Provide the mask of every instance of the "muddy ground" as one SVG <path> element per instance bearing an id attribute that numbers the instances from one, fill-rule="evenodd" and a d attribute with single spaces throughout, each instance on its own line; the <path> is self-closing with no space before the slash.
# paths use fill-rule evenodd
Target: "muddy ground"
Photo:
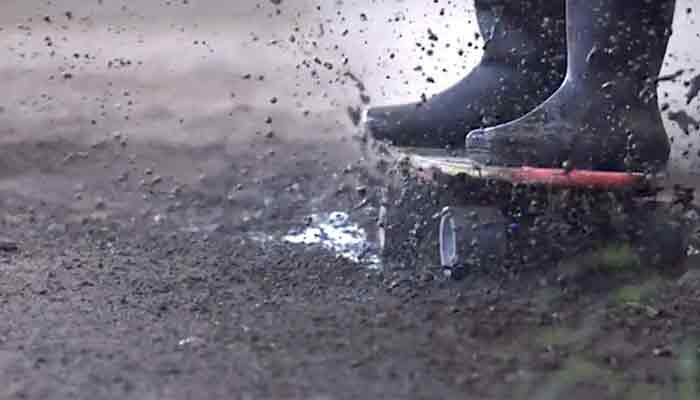
<path id="1" fill-rule="evenodd" d="M 198 399 L 221 398 L 248 399 L 465 399 L 642 399 L 697 398 L 700 375 L 700 273 L 692 261 L 685 271 L 661 274 L 617 256 L 579 257 L 554 266 L 512 276 L 476 273 L 457 283 L 430 271 L 382 271 L 348 261 L 322 249 L 286 244 L 278 239 L 292 228 L 303 226 L 311 213 L 345 211 L 370 231 L 375 223 L 379 185 L 364 158 L 344 108 L 360 104 L 356 83 L 343 73 L 350 71 L 363 78 L 374 101 L 380 102 L 387 84 L 384 75 L 366 75 L 385 48 L 371 44 L 334 48 L 345 35 L 331 24 L 337 13 L 315 14 L 312 2 L 300 2 L 298 12 L 266 2 L 244 2 L 224 12 L 216 1 L 202 2 L 201 7 L 148 1 L 141 10 L 106 2 L 81 8 L 68 1 L 0 5 L 3 98 L 0 102 L 0 224 L 0 399 Z M 664 82 L 672 112 L 687 110 L 689 118 L 697 118 L 697 101 L 682 109 L 688 80 L 697 74 L 690 69 L 673 82 Z M 343 51 L 353 59 L 342 71 L 314 66 L 316 53 L 341 62 Z M 669 71 L 695 60 L 680 49 L 670 59 Z M 364 22 L 359 6 L 339 4 L 357 23 Z M 372 35 L 374 25 L 352 31 L 361 38 Z M 295 33 L 303 44 L 277 46 Z M 471 13 L 457 8 L 447 15 L 456 20 Z M 580 272 L 577 279 L 560 279 L 573 268 Z M 669 121 L 670 134 L 686 137 Z M 683 12 L 678 23 L 695 26 Z M 379 7 L 378 13 L 394 14 L 393 8 Z"/>

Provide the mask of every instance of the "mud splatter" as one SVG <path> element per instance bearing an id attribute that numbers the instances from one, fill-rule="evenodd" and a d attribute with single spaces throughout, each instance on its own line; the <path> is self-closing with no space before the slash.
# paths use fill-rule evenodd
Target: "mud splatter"
<path id="1" fill-rule="evenodd" d="M 686 135 L 690 135 L 692 129 L 696 130 L 700 130 L 700 122 L 692 117 L 684 110 L 682 110 L 675 112 L 668 112 L 668 119 L 674 122 L 683 130 Z"/>
<path id="2" fill-rule="evenodd" d="M 656 81 L 658 82 L 673 81 L 674 81 L 680 77 L 685 73 L 685 69 L 680 69 L 676 71 L 676 72 L 665 75 L 659 76 Z"/>
<path id="3" fill-rule="evenodd" d="M 686 95 L 686 104 L 689 105 L 700 93 L 700 74 L 699 74 L 693 78 L 689 81 L 689 89 L 687 94 Z"/>

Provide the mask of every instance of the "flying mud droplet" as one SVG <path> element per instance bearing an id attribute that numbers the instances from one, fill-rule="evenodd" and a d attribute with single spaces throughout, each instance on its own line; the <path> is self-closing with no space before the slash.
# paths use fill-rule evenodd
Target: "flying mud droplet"
<path id="1" fill-rule="evenodd" d="M 700 94 L 700 74 L 692 78 L 688 83 L 688 92 L 686 95 L 686 105 L 690 105 L 695 98 Z"/>
<path id="2" fill-rule="evenodd" d="M 684 133 L 688 136 L 690 135 L 692 130 L 700 130 L 700 122 L 692 117 L 684 110 L 682 110 L 675 112 L 669 112 L 668 115 L 669 120 L 676 123 L 680 127 Z"/>
<path id="3" fill-rule="evenodd" d="M 376 246 L 369 241 L 365 230 L 357 224 L 352 222 L 348 214 L 344 212 L 333 212 L 328 214 L 310 216 L 310 221 L 302 228 L 294 229 L 281 239 L 285 242 L 295 244 L 302 244 L 311 246 L 318 245 L 334 253 L 338 256 L 348 259 L 356 263 L 366 265 L 372 269 L 380 269 L 380 260 L 376 250 Z"/>

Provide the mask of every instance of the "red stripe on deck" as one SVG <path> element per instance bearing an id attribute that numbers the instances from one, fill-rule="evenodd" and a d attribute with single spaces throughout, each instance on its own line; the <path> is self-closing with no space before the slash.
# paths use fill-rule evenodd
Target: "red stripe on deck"
<path id="1" fill-rule="evenodd" d="M 643 174 L 618 172 L 610 172 L 583 170 L 575 170 L 567 172 L 562 169 L 549 169 L 541 168 L 523 167 L 512 169 L 512 183 L 518 183 L 543 184 L 552 186 L 565 187 L 575 187 L 604 188 L 608 189 L 615 188 L 624 188 L 639 185 L 644 182 L 645 178 Z"/>

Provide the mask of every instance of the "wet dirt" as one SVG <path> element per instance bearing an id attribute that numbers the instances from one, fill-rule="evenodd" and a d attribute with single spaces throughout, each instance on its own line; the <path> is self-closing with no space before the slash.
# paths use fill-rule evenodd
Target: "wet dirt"
<path id="1" fill-rule="evenodd" d="M 18 243 L 18 249 L 3 246 L 0 256 L 0 341 L 0 398 L 217 398 L 323 399 L 382 398 L 558 398 L 565 390 L 569 398 L 639 398 L 634 393 L 656 393 L 664 399 L 696 380 L 684 378 L 696 361 L 700 282 L 695 268 L 680 278 L 662 278 L 637 264 L 625 264 L 623 254 L 576 259 L 553 268 L 522 274 L 516 279 L 476 273 L 457 283 L 429 271 L 374 271 L 321 249 L 266 239 L 263 234 L 281 234 L 304 224 L 304 217 L 317 210 L 344 209 L 370 229 L 376 216 L 371 200 L 364 207 L 356 190 L 338 190 L 341 186 L 364 185 L 370 195 L 380 188 L 367 181 L 361 167 L 348 169 L 332 152 L 340 144 L 285 142 L 265 147 L 276 154 L 260 158 L 257 152 L 246 151 L 256 143 L 240 142 L 235 151 L 224 145 L 202 147 L 127 144 L 112 140 L 91 147 L 61 141 L 20 143 L 0 148 L 6 166 L 2 182 L 3 233 Z M 195 178 L 186 175 L 192 168 L 200 172 Z"/>
<path id="2" fill-rule="evenodd" d="M 257 48 L 251 58 L 232 61 L 229 54 L 238 54 L 204 28 L 193 35 L 225 50 L 214 54 L 198 43 L 185 51 L 156 35 L 141 35 L 148 45 L 135 46 L 139 38 L 125 37 L 124 48 L 104 46 L 95 71 L 80 63 L 71 78 L 48 79 L 62 70 L 29 50 L 13 47 L 0 76 L 7 93 L 0 104 L 0 399 L 675 399 L 680 393 L 695 399 L 698 387 L 700 273 L 697 259 L 691 259 L 679 274 L 663 274 L 629 258 L 624 247 L 582 255 L 545 269 L 526 271 L 516 277 L 486 272 L 469 274 L 461 282 L 447 279 L 437 270 L 413 268 L 376 270 L 339 256 L 326 249 L 276 240 L 308 224 L 310 215 L 344 211 L 372 240 L 383 186 L 373 166 L 364 162 L 346 106 L 359 106 L 353 80 L 349 82 L 354 100 L 330 105 L 322 94 L 306 102 L 285 94 L 296 81 L 288 77 L 289 64 L 271 66 L 254 57 L 268 50 Z M 104 22 L 81 19 L 91 13 L 79 8 L 39 9 L 36 22 L 44 13 L 66 20 L 67 9 L 75 9 L 75 22 L 87 29 Z M 74 48 L 64 49 L 70 60 L 75 49 L 93 49 L 78 29 L 64 33 Z M 2 38 L 14 47 L 26 33 L 11 19 Z M 176 71 L 152 59 L 179 60 Z M 133 23 L 130 10 L 108 5 Z M 247 39 L 257 26 L 234 33 Z M 272 49 L 266 59 L 284 63 Z M 33 36 L 41 47 L 45 36 L 41 31 Z M 205 66 L 193 62 L 208 54 Z"/>

